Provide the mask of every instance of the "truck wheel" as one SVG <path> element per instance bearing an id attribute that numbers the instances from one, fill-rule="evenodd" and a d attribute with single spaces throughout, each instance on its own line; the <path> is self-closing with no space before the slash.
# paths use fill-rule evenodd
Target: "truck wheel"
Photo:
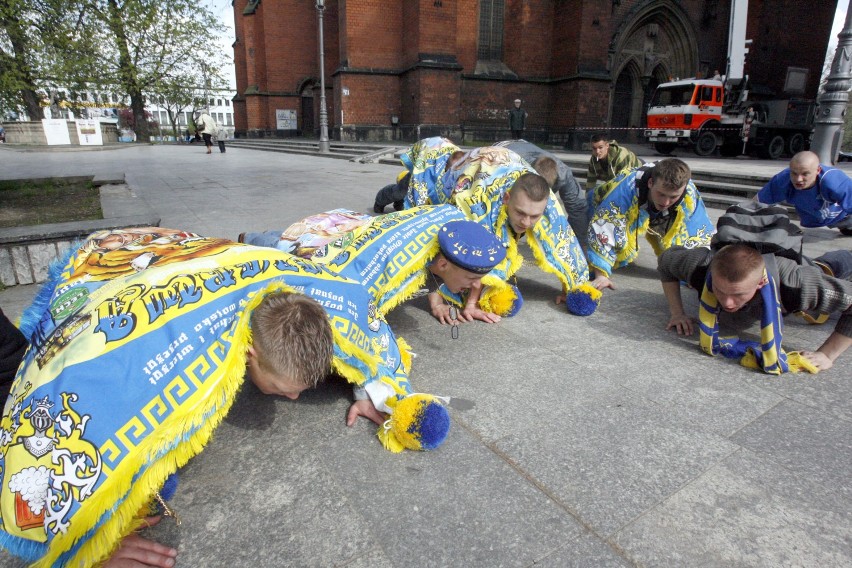
<path id="1" fill-rule="evenodd" d="M 695 142 L 694 152 L 699 156 L 709 156 L 714 152 L 717 144 L 717 138 L 714 132 L 712 132 L 707 130 L 700 132 Z"/>
<path id="2" fill-rule="evenodd" d="M 664 155 L 668 155 L 672 153 L 678 145 L 676 143 L 666 142 L 655 142 L 654 144 L 655 150 L 659 153 Z"/>
<path id="3" fill-rule="evenodd" d="M 760 152 L 761 157 L 765 159 L 776 159 L 780 158 L 785 148 L 784 138 L 779 134 L 769 136 L 767 142 L 761 149 Z"/>
<path id="4" fill-rule="evenodd" d="M 789 138 L 787 142 L 787 150 L 789 154 L 793 155 L 802 151 L 805 149 L 805 141 L 803 133 L 793 133 Z"/>
<path id="5" fill-rule="evenodd" d="M 720 147 L 720 155 L 723 157 L 734 157 L 739 156 L 742 152 L 743 146 L 742 142 L 738 141 L 729 141 L 723 143 Z"/>

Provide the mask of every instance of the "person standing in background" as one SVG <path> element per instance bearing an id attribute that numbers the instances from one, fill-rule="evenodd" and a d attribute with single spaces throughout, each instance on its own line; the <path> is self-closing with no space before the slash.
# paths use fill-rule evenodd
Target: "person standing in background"
<path id="1" fill-rule="evenodd" d="M 218 125 L 216 129 L 216 140 L 221 154 L 226 152 L 225 142 L 229 136 L 228 130 L 222 125 Z"/>
<path id="2" fill-rule="evenodd" d="M 212 137 L 216 132 L 217 125 L 215 121 L 206 110 L 202 110 L 196 119 L 196 132 L 201 134 L 202 137 L 207 148 L 207 154 L 212 154 Z"/>
<path id="3" fill-rule="evenodd" d="M 518 140 L 523 136 L 523 132 L 525 128 L 525 120 L 528 114 L 525 110 L 521 108 L 522 99 L 515 99 L 513 108 L 509 110 L 509 123 L 512 139 Z"/>

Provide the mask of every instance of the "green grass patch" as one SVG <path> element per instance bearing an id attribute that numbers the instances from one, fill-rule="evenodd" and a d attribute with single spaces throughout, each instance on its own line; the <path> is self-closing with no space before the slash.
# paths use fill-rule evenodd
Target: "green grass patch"
<path id="1" fill-rule="evenodd" d="M 16 227 L 55 223 L 103 219 L 98 190 L 91 182 L 74 182 L 57 180 L 22 181 L 0 181 L 0 228 Z"/>

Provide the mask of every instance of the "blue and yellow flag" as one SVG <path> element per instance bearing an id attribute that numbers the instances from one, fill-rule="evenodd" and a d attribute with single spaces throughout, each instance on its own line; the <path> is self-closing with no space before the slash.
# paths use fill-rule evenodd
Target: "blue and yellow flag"
<path id="1" fill-rule="evenodd" d="M 385 314 L 416 293 L 426 282 L 429 264 L 440 251 L 437 235 L 442 226 L 449 222 L 465 219 L 463 213 L 450 205 L 417 207 L 376 217 L 369 223 L 355 229 L 345 237 L 331 243 L 324 252 L 323 258 L 311 258 L 334 273 L 358 282 L 370 292 L 380 314 Z"/>
<path id="2" fill-rule="evenodd" d="M 406 206 L 442 203 L 450 203 L 459 208 L 467 218 L 483 225 L 501 239 L 507 248 L 507 258 L 481 280 L 485 287 L 480 300 L 481 309 L 504 315 L 511 307 L 511 302 L 506 302 L 507 295 L 515 294 L 508 282 L 521 266 L 523 259 L 518 251 L 517 241 L 520 236 L 513 233 L 502 198 L 521 175 L 536 171 L 516 153 L 504 147 L 489 147 L 477 148 L 450 162 L 450 157 L 459 149 L 444 139 L 430 138 L 418 142 L 403 156 L 403 163 L 413 168 L 409 192 L 406 198 Z M 561 201 L 551 192 L 542 219 L 526 233 L 537 265 L 545 272 L 555 275 L 560 281 L 563 291 L 567 293 L 587 283 L 589 278 L 587 262 L 576 236 L 569 224 Z M 442 287 L 442 295 L 457 302 L 461 300 Z"/>
<path id="3" fill-rule="evenodd" d="M 0 424 L 0 545 L 37 566 L 90 566 L 106 558 L 121 539 L 139 526 L 139 516 L 170 474 L 201 450 L 228 410 L 245 374 L 245 355 L 251 339 L 248 314 L 264 295 L 281 290 L 304 294 L 318 301 L 328 314 L 335 339 L 333 369 L 358 386 L 381 383 L 396 401 L 412 391 L 407 379 L 410 354 L 379 315 L 368 291 L 359 283 L 334 274 L 312 262 L 269 248 L 259 248 L 157 227 L 98 233 L 84 243 L 56 273 L 21 322 L 32 343 L 12 385 Z"/>
<path id="4" fill-rule="evenodd" d="M 408 192 L 404 200 L 404 204 L 406 208 L 425 205 L 438 205 L 450 202 L 449 187 L 445 190 L 442 177 L 453 154 L 460 149 L 450 141 L 441 137 L 432 137 L 417 142 L 406 152 L 401 155 L 401 160 L 405 168 L 411 173 Z"/>
<path id="5" fill-rule="evenodd" d="M 715 228 L 707 213 L 697 189 L 692 180 L 688 181 L 683 199 L 678 206 L 675 218 L 666 234 L 658 234 L 649 230 L 650 217 L 646 207 L 640 207 L 636 179 L 638 169 L 624 171 L 609 182 L 588 193 L 590 219 L 588 256 L 590 265 L 608 275 L 616 268 L 629 264 L 639 255 L 639 237 L 645 235 L 657 256 L 675 244 L 690 248 L 709 246 Z"/>
<path id="6" fill-rule="evenodd" d="M 418 291 L 426 282 L 429 264 L 439 251 L 437 235 L 442 226 L 450 221 L 465 220 L 464 215 L 455 207 L 449 205 L 416 207 L 375 217 L 366 216 L 346 209 L 339 209 L 315 214 L 295 222 L 283 231 L 269 231 L 275 238 L 275 248 L 285 247 L 302 257 L 322 265 L 334 273 L 358 282 L 370 292 L 380 314 L 384 315 Z M 264 237 L 257 242 L 271 242 Z"/>

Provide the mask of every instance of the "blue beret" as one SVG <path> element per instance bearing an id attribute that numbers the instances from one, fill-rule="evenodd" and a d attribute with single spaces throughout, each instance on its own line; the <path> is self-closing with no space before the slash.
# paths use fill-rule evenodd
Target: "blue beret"
<path id="1" fill-rule="evenodd" d="M 438 236 L 439 247 L 447 260 L 465 270 L 478 274 L 486 274 L 506 258 L 506 249 L 502 242 L 491 232 L 476 222 L 466 221 L 450 221 L 440 229 Z"/>

